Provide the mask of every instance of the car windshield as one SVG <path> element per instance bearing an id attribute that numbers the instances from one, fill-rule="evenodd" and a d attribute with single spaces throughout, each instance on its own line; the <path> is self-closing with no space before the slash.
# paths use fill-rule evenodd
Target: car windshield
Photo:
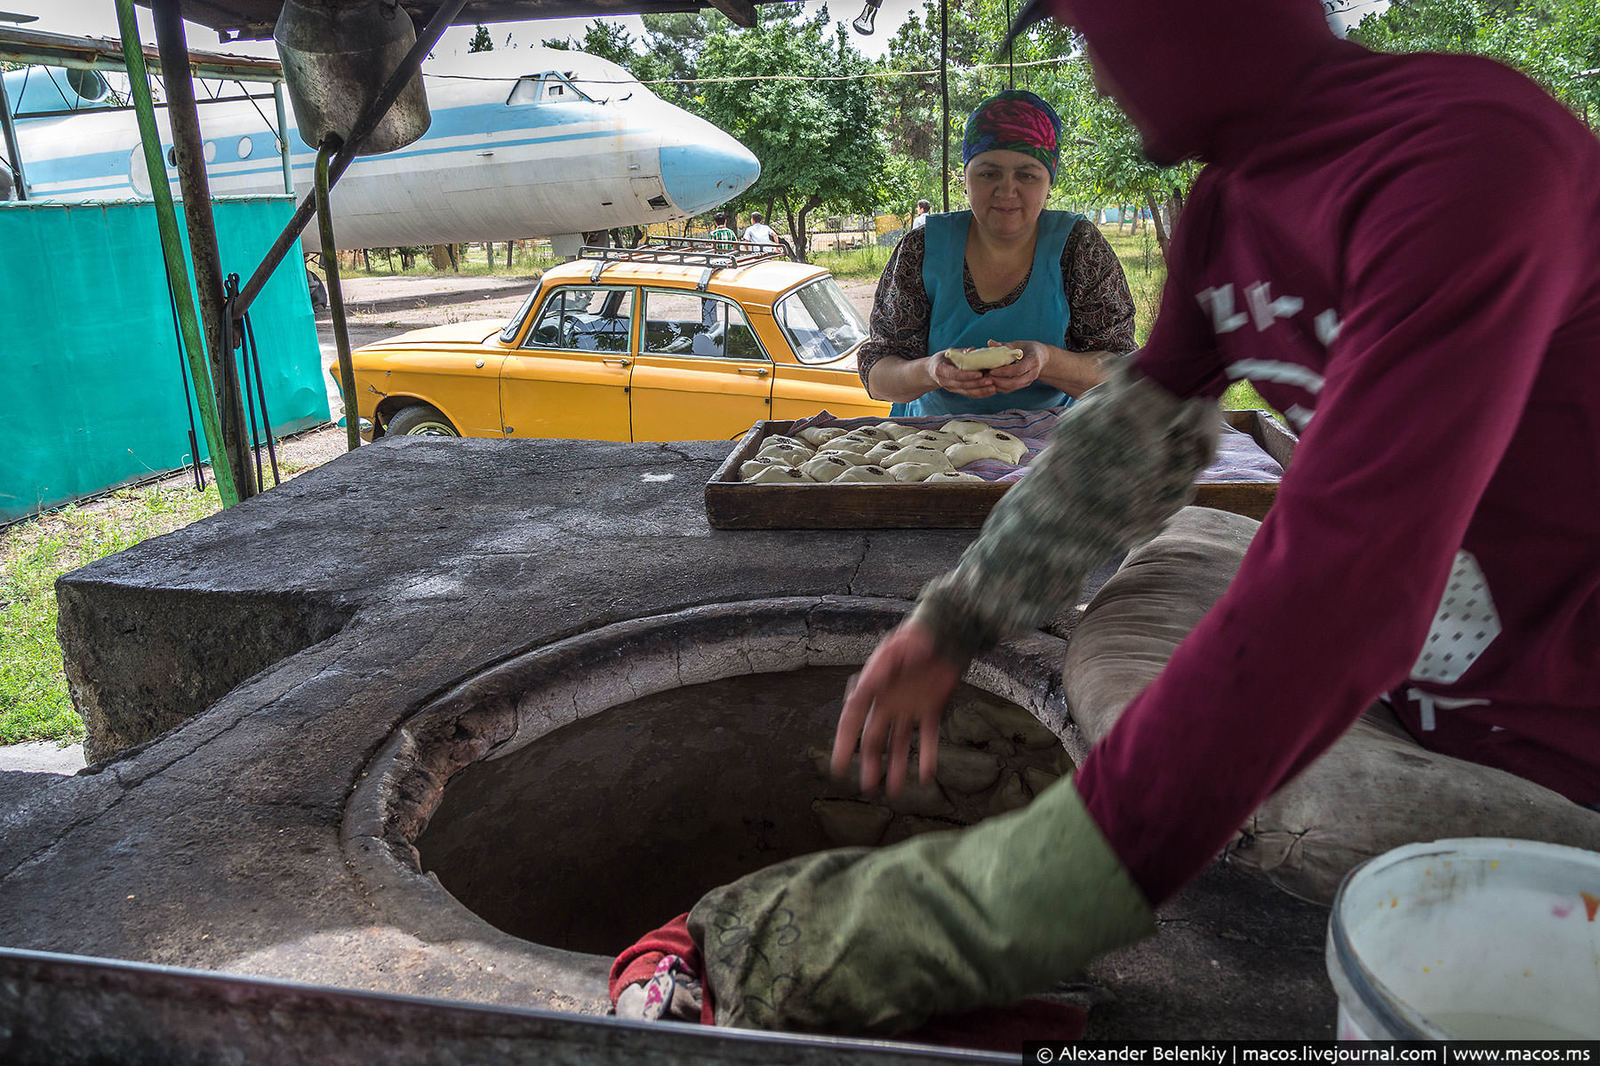
<path id="1" fill-rule="evenodd" d="M 533 289 L 518 309 L 510 318 L 502 330 L 500 336 L 501 341 L 509 344 L 515 343 L 518 333 L 523 322 L 539 294 L 539 286 L 535 285 Z"/>
<path id="2" fill-rule="evenodd" d="M 820 278 L 801 287 L 782 299 L 776 307 L 776 317 L 787 335 L 800 362 L 810 364 L 828 363 L 839 359 L 867 338 L 867 326 L 832 277 Z"/>

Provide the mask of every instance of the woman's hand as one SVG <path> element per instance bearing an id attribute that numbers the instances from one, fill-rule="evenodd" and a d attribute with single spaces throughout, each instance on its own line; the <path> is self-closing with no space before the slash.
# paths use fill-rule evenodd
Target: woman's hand
<path id="1" fill-rule="evenodd" d="M 907 620 L 886 636 L 850 684 L 837 728 L 831 762 L 832 773 L 842 777 L 860 738 L 860 786 L 864 792 L 875 788 L 881 775 L 884 749 L 888 748 L 887 790 L 890 796 L 898 795 L 905 783 L 912 734 L 919 735 L 919 776 L 924 783 L 933 777 L 937 761 L 939 725 L 964 668 L 938 654 L 933 633 L 917 621 Z"/>
<path id="2" fill-rule="evenodd" d="M 927 367 L 934 388 L 942 388 L 954 393 L 974 398 L 985 398 L 995 395 L 998 390 L 996 382 L 986 372 L 962 370 L 949 361 L 941 350 L 928 358 Z"/>
<path id="3" fill-rule="evenodd" d="M 1031 340 L 1000 342 L 991 339 L 988 343 L 993 347 L 1008 347 L 1022 350 L 1023 357 L 1013 363 L 988 371 L 988 376 L 998 393 L 1012 393 L 1033 384 L 1042 374 L 1050 359 L 1050 350 L 1044 343 Z"/>

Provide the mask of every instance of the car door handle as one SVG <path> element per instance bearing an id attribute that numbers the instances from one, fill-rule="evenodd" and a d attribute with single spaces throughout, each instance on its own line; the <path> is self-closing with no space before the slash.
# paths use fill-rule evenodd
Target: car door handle
<path id="1" fill-rule="evenodd" d="M 764 377 L 770 373 L 766 368 L 752 367 L 737 367 L 737 371 L 742 374 L 753 374 L 759 377 Z"/>
<path id="2" fill-rule="evenodd" d="M 631 363 L 630 359 L 622 358 L 602 358 L 602 363 L 607 366 L 628 367 Z"/>

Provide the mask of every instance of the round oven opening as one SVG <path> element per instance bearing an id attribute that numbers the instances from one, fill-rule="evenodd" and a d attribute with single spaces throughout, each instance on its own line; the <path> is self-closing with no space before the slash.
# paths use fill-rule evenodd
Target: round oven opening
<path id="1" fill-rule="evenodd" d="M 563 726 L 504 758 L 472 764 L 453 776 L 416 847 L 422 867 L 464 905 L 505 933 L 569 951 L 616 955 L 644 933 L 692 907 L 704 892 L 776 861 L 837 846 L 889 844 L 917 833 L 956 828 L 1022 805 L 1072 767 L 1061 742 L 1025 709 L 969 685 L 962 685 L 942 730 L 937 781 L 911 785 L 894 803 L 829 776 L 829 745 L 851 667 L 834 666 L 740 676 L 651 694 Z"/>
<path id="2" fill-rule="evenodd" d="M 909 607 L 904 601 L 849 597 L 795 598 L 702 606 L 606 627 L 523 653 L 464 680 L 410 716 L 363 774 L 346 815 L 347 856 L 386 914 L 427 940 L 480 944 L 502 967 L 520 953 L 544 975 L 613 955 L 693 905 L 705 891 L 776 861 L 837 846 L 889 844 L 915 834 L 959 827 L 1020 806 L 1068 772 L 1083 743 L 1069 721 L 1059 676 L 1066 642 L 1038 633 L 975 659 L 941 728 L 938 780 L 925 786 L 913 781 L 895 802 L 858 792 L 854 777 L 835 781 L 828 772 L 829 751 L 847 679 Z"/>

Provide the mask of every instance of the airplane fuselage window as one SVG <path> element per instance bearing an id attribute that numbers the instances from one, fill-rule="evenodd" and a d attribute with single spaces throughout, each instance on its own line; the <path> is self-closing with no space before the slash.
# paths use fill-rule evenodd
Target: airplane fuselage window
<path id="1" fill-rule="evenodd" d="M 507 105 L 524 105 L 538 103 L 540 93 L 541 77 L 526 76 L 518 79 L 506 101 Z"/>
<path id="2" fill-rule="evenodd" d="M 249 158 L 253 150 L 253 144 L 250 137 L 246 136 L 240 138 L 237 147 L 237 152 L 238 156 L 241 160 Z"/>
<path id="3" fill-rule="evenodd" d="M 506 100 L 508 106 L 585 100 L 590 99 L 558 72 L 550 71 L 538 76 L 525 76 L 519 79 Z"/>

